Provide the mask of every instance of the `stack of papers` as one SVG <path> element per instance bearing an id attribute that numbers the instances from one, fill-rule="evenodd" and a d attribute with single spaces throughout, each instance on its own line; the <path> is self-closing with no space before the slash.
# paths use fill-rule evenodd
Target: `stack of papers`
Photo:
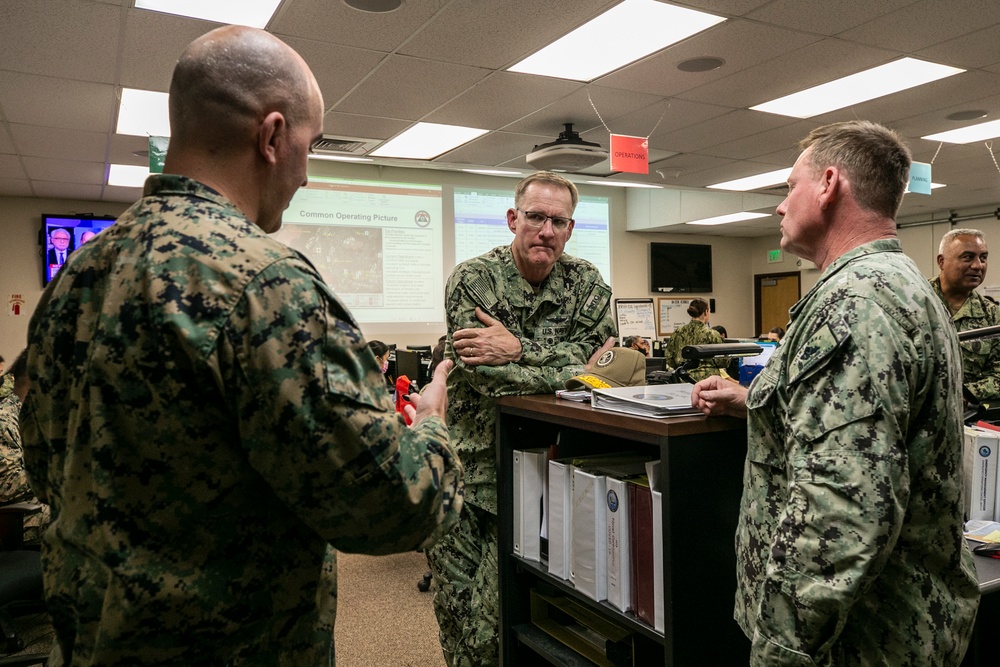
<path id="1" fill-rule="evenodd" d="M 594 408 L 642 416 L 661 418 L 686 415 L 698 415 L 703 414 L 691 405 L 691 396 L 693 385 L 689 383 L 596 389 L 591 392 L 591 403 Z"/>

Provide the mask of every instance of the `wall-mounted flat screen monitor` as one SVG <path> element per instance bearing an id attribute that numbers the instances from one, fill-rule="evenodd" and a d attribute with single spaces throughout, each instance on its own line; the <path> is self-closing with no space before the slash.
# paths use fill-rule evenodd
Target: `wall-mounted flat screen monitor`
<path id="1" fill-rule="evenodd" d="M 708 245 L 652 242 L 650 246 L 650 291 L 656 293 L 709 293 L 713 291 L 712 272 L 712 247 Z"/>
<path id="2" fill-rule="evenodd" d="M 42 249 L 43 271 L 43 285 L 47 285 L 62 267 L 67 257 L 74 251 L 110 225 L 114 223 L 115 218 L 109 217 L 43 214 L 40 235 L 40 244 Z"/>

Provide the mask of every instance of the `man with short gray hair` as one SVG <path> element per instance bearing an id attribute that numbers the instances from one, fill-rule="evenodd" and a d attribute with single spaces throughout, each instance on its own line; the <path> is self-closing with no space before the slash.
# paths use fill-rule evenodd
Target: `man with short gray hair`
<path id="1" fill-rule="evenodd" d="M 941 238 L 937 260 L 940 272 L 931 282 L 936 292 L 948 308 L 958 332 L 985 327 L 1000 325 L 1000 308 L 995 301 L 974 291 L 985 282 L 988 258 L 988 248 L 982 231 L 975 229 L 953 229 Z M 967 399 L 974 399 L 978 402 L 1000 399 L 1000 339 L 967 340 L 960 343 L 963 369 L 963 386 Z"/>

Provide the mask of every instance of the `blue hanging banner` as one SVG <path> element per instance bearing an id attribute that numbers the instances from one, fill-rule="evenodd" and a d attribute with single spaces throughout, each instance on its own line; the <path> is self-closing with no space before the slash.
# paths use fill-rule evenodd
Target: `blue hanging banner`
<path id="1" fill-rule="evenodd" d="M 930 195 L 931 193 L 931 166 L 930 164 L 913 161 L 911 165 L 910 172 L 910 178 L 908 187 L 908 191 L 912 193 Z"/>

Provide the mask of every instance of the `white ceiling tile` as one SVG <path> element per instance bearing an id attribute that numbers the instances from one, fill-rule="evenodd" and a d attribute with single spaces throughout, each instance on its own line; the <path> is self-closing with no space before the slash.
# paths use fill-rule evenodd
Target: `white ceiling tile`
<path id="1" fill-rule="evenodd" d="M 31 183 L 36 196 L 45 198 L 64 199 L 74 199 L 88 201 L 97 201 L 101 199 L 102 189 L 100 185 L 90 185 L 70 182 L 66 183 L 49 182 L 36 180 Z"/>
<path id="2" fill-rule="evenodd" d="M 748 107 L 839 78 L 895 59 L 892 52 L 858 45 L 831 38 L 822 40 L 697 88 L 681 93 L 680 97 L 690 100 L 736 107 Z"/>
<path id="3" fill-rule="evenodd" d="M 29 181 L 20 179 L 7 178 L 0 176 L 0 196 L 19 197 L 31 197 L 32 193 Z"/>
<path id="4" fill-rule="evenodd" d="M 7 122 L 52 126 L 58 128 L 105 132 L 113 130 L 113 123 L 116 107 L 115 89 L 112 85 L 62 79 L 10 72 L 0 70 L 0 106 Z"/>
<path id="5" fill-rule="evenodd" d="M 547 142 L 548 139 L 535 136 L 504 132 L 493 132 L 468 143 L 440 157 L 439 160 L 447 163 L 494 166 L 500 165 L 517 158 L 522 157 L 531 151 L 535 145 Z"/>
<path id="6" fill-rule="evenodd" d="M 19 157 L 15 155 L 5 154 L 0 154 L 0 178 L 9 179 L 23 179 L 27 178 L 23 168 Z"/>
<path id="7" fill-rule="evenodd" d="M 1000 63 L 1000 49 L 996 48 L 1000 40 L 1000 25 L 994 25 L 968 34 L 964 34 L 951 40 L 945 41 L 915 52 L 914 56 L 923 59 L 951 66 L 967 69 L 988 67 Z"/>
<path id="8" fill-rule="evenodd" d="M 456 96 L 490 73 L 486 70 L 456 65 L 436 63 L 430 61 L 401 56 L 391 56 L 382 63 L 379 68 L 336 106 L 334 110 L 344 113 L 369 114 L 384 117 L 412 120 L 418 120 L 428 113 Z"/>
<path id="9" fill-rule="evenodd" d="M 292 36 L 323 42 L 327 42 L 385 52 L 392 52 L 430 19 L 441 8 L 441 1 L 404 2 L 397 10 L 387 13 L 369 13 L 354 9 L 339 1 L 323 0 L 297 0 L 286 3 L 268 29 L 280 38 Z"/>
<path id="10" fill-rule="evenodd" d="M 3 68 L 51 77 L 73 78 L 104 83 L 114 83 L 116 76 L 117 52 L 122 12 L 118 9 L 109 5 L 80 0 L 65 0 L 55 3 L 50 0 L 9 0 L 3 3 L 3 15 L 0 21 L 0 62 Z"/>
<path id="11" fill-rule="evenodd" d="M 10 128 L 19 153 L 25 156 L 53 158 L 89 162 L 104 162 L 108 138 L 107 133 L 81 131 L 11 123 Z"/>
<path id="12" fill-rule="evenodd" d="M 146 10 L 130 8 L 125 23 L 125 37 L 122 49 L 120 84 L 126 87 L 163 92 L 168 92 L 174 66 L 182 52 L 191 41 L 220 24 Z"/>
<path id="13" fill-rule="evenodd" d="M 144 137 L 140 137 L 127 135 L 114 134 L 111 139 L 110 148 L 109 162 L 113 164 L 136 165 L 148 165 L 148 154 L 144 156 L 137 156 L 133 154 L 138 151 L 148 151 L 148 139 Z"/>
<path id="14" fill-rule="evenodd" d="M 588 21 L 617 3 L 606 0 L 574 0 L 570 2 L 539 2 L 535 0 L 457 0 L 446 5 L 430 22 L 399 48 L 399 53 L 440 61 L 497 69 L 509 66 Z M 499 28 L 491 30 L 488 26 L 516 26 L 514 30 Z"/>
<path id="15" fill-rule="evenodd" d="M 811 5 L 808 11 L 800 11 L 802 0 L 776 0 L 747 14 L 748 18 L 801 31 L 831 36 L 879 18 L 897 9 L 913 4 L 915 0 L 880 0 L 876 3 L 869 0 L 841 0 L 831 3 L 816 3 Z"/>
<path id="16" fill-rule="evenodd" d="M 8 132 L 4 129 L 0 127 L 0 154 L 12 154 L 16 152 L 13 142 Z"/>
<path id="17" fill-rule="evenodd" d="M 941 43 L 1000 22 L 1000 4 L 992 0 L 922 0 L 853 29 L 843 32 L 839 36 L 844 39 L 905 52 L 911 52 Z"/>
<path id="18" fill-rule="evenodd" d="M 810 121 L 794 121 L 780 127 L 744 137 L 739 139 L 703 149 L 704 154 L 735 158 L 742 160 L 748 159 L 774 152 L 774 146 L 787 146 L 787 150 L 794 156 L 798 154 L 798 142 L 818 125 Z"/>
<path id="19" fill-rule="evenodd" d="M 657 137 L 657 147 L 680 152 L 699 152 L 703 149 L 751 135 L 775 129 L 789 124 L 793 119 L 752 111 L 738 110 L 674 132 Z"/>
<path id="20" fill-rule="evenodd" d="M 657 96 L 614 89 L 590 84 L 503 128 L 506 131 L 544 135 L 552 134 L 553 139 L 563 130 L 563 123 L 575 123 L 574 131 L 581 132 L 602 127 L 601 119 L 613 128 L 613 120 L 632 111 L 638 107 L 644 107 L 662 100 Z"/>
<path id="21" fill-rule="evenodd" d="M 755 9 L 772 1 L 773 0 L 687 0 L 684 4 L 707 12 L 722 16 L 743 16 Z"/>
<path id="22" fill-rule="evenodd" d="M 510 72 L 497 72 L 478 83 L 472 88 L 430 114 L 424 119 L 430 122 L 465 125 L 487 129 L 498 129 L 529 115 L 540 107 L 551 103 L 583 87 L 581 83 Z"/>
<path id="23" fill-rule="evenodd" d="M 131 204 L 139 200 L 142 196 L 142 188 L 129 188 L 117 186 L 104 186 L 101 201 L 117 202 Z"/>
<path id="24" fill-rule="evenodd" d="M 377 117 L 358 114 L 349 114 L 334 112 L 328 112 L 324 117 L 324 134 L 328 135 L 343 136 L 371 139 L 388 139 L 403 131 L 413 123 L 409 121 Z"/>
<path id="25" fill-rule="evenodd" d="M 819 41 L 819 36 L 788 30 L 749 21 L 728 21 L 717 25 L 693 38 L 670 47 L 638 62 L 611 73 L 598 80 L 601 85 L 667 96 L 671 96 L 738 73 L 748 68 Z M 714 57 L 723 59 L 725 63 L 717 69 L 704 72 L 685 72 L 677 69 L 677 65 L 684 61 L 699 57 Z"/>
<path id="26" fill-rule="evenodd" d="M 101 185 L 106 181 L 105 164 L 96 162 L 86 162 L 33 157 L 24 157 L 23 161 L 29 179 L 33 181 L 53 181 L 58 182 Z"/>
<path id="27" fill-rule="evenodd" d="M 326 108 L 332 108 L 388 56 L 383 52 L 341 46 L 296 38 L 286 38 L 287 43 L 298 52 L 309 65 L 319 84 Z"/>

